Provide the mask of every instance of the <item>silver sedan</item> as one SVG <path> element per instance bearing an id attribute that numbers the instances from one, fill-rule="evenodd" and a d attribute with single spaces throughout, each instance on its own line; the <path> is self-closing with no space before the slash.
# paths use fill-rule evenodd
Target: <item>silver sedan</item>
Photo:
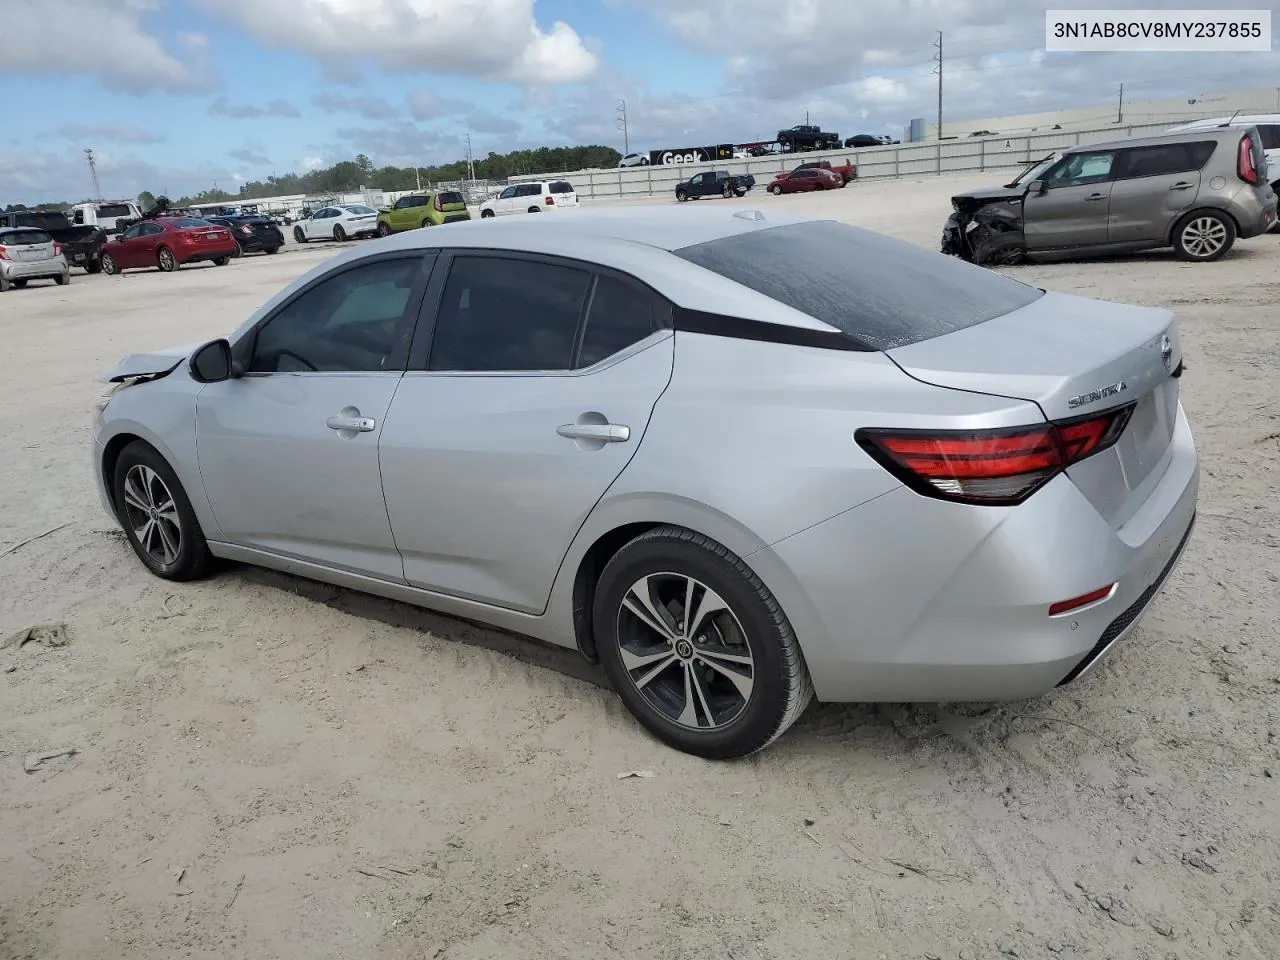
<path id="1" fill-rule="evenodd" d="M 93 465 L 103 499 L 142 562 L 159 577 L 183 580 L 208 575 L 220 559 L 261 565 L 454 614 L 564 645 L 602 662 L 619 696 L 644 726 L 673 747 L 709 758 L 739 758 L 770 744 L 812 700 L 985 700 L 1036 696 L 1078 678 L 1132 630 L 1172 570 L 1189 537 L 1196 506 L 1199 461 L 1179 399 L 1181 351 L 1171 313 L 1056 294 L 841 223 L 747 212 L 651 209 L 467 224 L 382 238 L 320 265 L 279 293 L 227 338 L 124 359 L 94 430 Z"/>

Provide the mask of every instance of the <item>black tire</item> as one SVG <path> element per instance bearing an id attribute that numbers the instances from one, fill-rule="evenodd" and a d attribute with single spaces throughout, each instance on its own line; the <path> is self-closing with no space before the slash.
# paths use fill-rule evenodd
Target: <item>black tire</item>
<path id="1" fill-rule="evenodd" d="M 66 273 L 60 274 L 54 278 L 57 285 L 67 285 L 70 281 L 70 273 L 69 269 Z"/>
<path id="2" fill-rule="evenodd" d="M 383 237 L 389 236 L 392 232 L 390 226 L 384 222 L 379 222 L 377 226 L 377 232 L 378 236 Z"/>
<path id="3" fill-rule="evenodd" d="M 678 202 L 685 202 L 689 199 L 686 192 L 681 190 L 677 190 L 675 195 Z"/>
<path id="4" fill-rule="evenodd" d="M 153 574 L 166 580 L 183 581 L 199 579 L 212 571 L 215 562 L 184 489 L 169 465 L 155 449 L 141 441 L 133 441 L 122 451 L 116 463 L 111 488 L 119 517 L 126 536 L 136 555 Z M 150 484 L 150 502 L 157 504 L 159 511 L 150 518 L 135 505 L 137 491 L 144 489 L 137 484 L 149 471 L 159 480 L 160 485 Z M 163 555 L 173 542 L 162 531 L 171 533 L 176 526 L 179 538 L 172 561 L 164 562 Z M 145 523 L 158 515 L 162 518 L 152 532 L 147 531 Z M 143 544 L 139 537 L 140 529 L 148 533 L 149 546 Z M 171 499 L 172 509 L 165 509 L 167 502 L 161 491 Z M 130 496 L 126 496 L 126 481 L 131 481 Z M 140 472 L 131 477 L 136 467 Z"/>
<path id="5" fill-rule="evenodd" d="M 97 274 L 102 272 L 102 266 L 99 258 L 95 257 L 85 264 L 84 268 L 87 274 Z"/>
<path id="6" fill-rule="evenodd" d="M 726 199 L 730 199 L 733 195 L 733 187 L 727 183 L 722 190 L 722 196 Z"/>
<path id="7" fill-rule="evenodd" d="M 219 267 L 227 265 L 232 257 L 232 255 L 214 258 L 213 261 L 214 265 Z"/>
<path id="8" fill-rule="evenodd" d="M 301 227 L 295 227 L 293 232 L 295 241 L 299 244 L 304 244 L 308 242 L 308 239 Z"/>
<path id="9" fill-rule="evenodd" d="M 171 250 L 168 247 L 162 246 L 157 249 L 157 265 L 159 270 L 163 272 L 173 272 L 178 269 L 178 264 Z"/>
<path id="10" fill-rule="evenodd" d="M 348 237 L 343 227 L 339 224 L 334 226 L 333 235 L 333 239 L 337 242 L 343 242 L 347 241 Z"/>
<path id="11" fill-rule="evenodd" d="M 11 281 L 2 273 L 0 273 L 0 293 L 8 292 L 11 287 Z"/>
<path id="12" fill-rule="evenodd" d="M 531 214 L 536 214 L 541 212 L 541 208 L 535 206 L 529 208 L 527 212 Z"/>
<path id="13" fill-rule="evenodd" d="M 492 218 L 496 216 L 495 211 L 487 209 L 480 212 L 481 219 Z"/>
<path id="14" fill-rule="evenodd" d="M 433 226 L 432 221 L 428 218 L 424 218 L 421 223 L 420 226 L 421 229 L 425 229 Z"/>
<path id="15" fill-rule="evenodd" d="M 112 255 L 105 253 L 100 256 L 99 264 L 99 270 L 106 275 L 117 275 L 120 271 Z"/>
<path id="16" fill-rule="evenodd" d="M 237 240 L 235 250 L 230 256 L 237 259 L 242 257 L 244 255 L 244 251 L 238 240 Z"/>
<path id="17" fill-rule="evenodd" d="M 593 618 L 596 647 L 606 673 L 622 701 L 644 727 L 673 748 L 708 759 L 738 759 L 763 749 L 785 732 L 804 711 L 813 696 L 812 683 L 793 629 L 769 590 L 740 558 L 707 537 L 679 527 L 661 526 L 640 535 L 617 552 L 602 571 L 596 587 Z M 646 576 L 658 588 L 660 608 L 674 624 L 666 623 L 667 640 L 622 604 Z M 691 589 L 697 609 L 712 592 L 723 601 L 723 609 L 711 611 L 681 637 L 685 578 L 706 589 L 702 595 Z M 729 673 L 744 681 L 746 674 L 710 666 L 713 661 L 728 666 L 733 649 L 749 654 L 751 683 L 745 696 Z M 650 650 L 648 662 L 624 666 L 623 649 L 627 645 Z M 644 693 L 633 676 L 651 671 L 655 662 L 667 667 L 650 677 Z M 652 659 L 665 654 L 664 643 L 672 649 L 668 661 Z M 662 592 L 664 583 L 674 591 L 669 600 Z M 670 607 L 671 602 L 681 607 L 678 617 Z M 719 709 L 722 715 L 712 723 L 712 714 Z M 710 630 L 718 640 L 707 642 Z"/>
<path id="18" fill-rule="evenodd" d="M 28 283 L 28 278 L 16 278 L 11 281 L 11 287 L 14 289 L 25 289 Z"/>
<path id="19" fill-rule="evenodd" d="M 277 246 L 273 246 L 265 249 L 265 253 L 269 255 L 277 255 L 281 247 Z"/>
<path id="20" fill-rule="evenodd" d="M 1236 226 L 1231 217 L 1219 211 L 1208 209 L 1202 209 L 1188 213 L 1177 222 L 1172 231 L 1172 242 L 1177 256 L 1183 260 L 1193 262 L 1210 262 L 1218 260 L 1233 247 L 1237 234 Z"/>
<path id="21" fill-rule="evenodd" d="M 781 187 L 777 185 L 774 185 L 769 188 L 769 192 L 776 196 L 781 195 L 783 191 Z"/>
<path id="22" fill-rule="evenodd" d="M 735 191 L 735 195 L 740 198 L 745 197 L 749 191 L 743 188 L 739 188 Z"/>

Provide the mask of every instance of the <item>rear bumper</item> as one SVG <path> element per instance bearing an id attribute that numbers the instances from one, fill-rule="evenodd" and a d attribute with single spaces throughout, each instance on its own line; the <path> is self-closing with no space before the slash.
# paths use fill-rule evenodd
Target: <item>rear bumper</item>
<path id="1" fill-rule="evenodd" d="M 36 261 L 26 261 L 0 260 L 0 270 L 8 279 L 27 279 L 50 278 L 69 273 L 69 266 L 65 256 L 59 255 L 54 257 Z"/>
<path id="2" fill-rule="evenodd" d="M 209 261 L 234 255 L 237 248 L 234 242 L 230 244 L 206 247 L 194 247 L 175 250 L 175 259 L 181 264 Z"/>
<path id="3" fill-rule="evenodd" d="M 1066 476 L 1059 476 L 1019 508 L 968 507 L 924 498 L 902 487 L 752 555 L 746 560 L 772 589 L 796 629 L 819 699 L 826 701 L 991 701 L 1039 696 L 1090 671 L 1133 630 L 1170 575 L 1188 541 L 1198 498 L 1199 466 L 1189 426 L 1180 408 L 1169 465 L 1145 502 L 1123 526 L 1113 529 Z M 1118 585 L 1108 599 L 1058 617 L 1048 617 L 1048 605 L 1114 583 Z"/>
<path id="4" fill-rule="evenodd" d="M 242 251 L 249 252 L 255 252 L 277 248 L 284 245 L 284 239 L 283 234 L 278 233 L 273 235 L 254 235 L 246 237 L 242 236 L 237 239 Z"/>

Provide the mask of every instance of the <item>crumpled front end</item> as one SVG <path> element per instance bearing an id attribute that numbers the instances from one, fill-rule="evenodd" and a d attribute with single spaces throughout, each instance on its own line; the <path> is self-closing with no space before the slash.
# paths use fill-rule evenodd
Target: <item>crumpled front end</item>
<path id="1" fill-rule="evenodd" d="M 1025 256 L 1025 242 L 1021 199 L 995 199 L 984 201 L 966 197 L 955 197 L 953 201 L 954 212 L 949 216 L 944 226 L 941 249 L 942 254 L 955 256 L 981 266 L 1013 265 L 1022 262 Z"/>

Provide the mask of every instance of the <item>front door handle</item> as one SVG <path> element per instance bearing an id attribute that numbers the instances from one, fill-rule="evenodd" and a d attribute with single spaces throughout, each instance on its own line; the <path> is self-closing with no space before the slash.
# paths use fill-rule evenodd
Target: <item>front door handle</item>
<path id="1" fill-rule="evenodd" d="M 338 415 L 329 417 L 326 421 L 326 426 L 334 431 L 371 432 L 376 428 L 376 421 L 372 418 L 357 416 Z"/>
<path id="2" fill-rule="evenodd" d="M 556 431 L 559 436 L 577 440 L 589 440 L 609 443 L 624 442 L 628 441 L 630 436 L 630 428 L 625 425 L 606 423 L 602 424 L 590 423 L 573 423 L 559 426 Z"/>
<path id="3" fill-rule="evenodd" d="M 1106 199 L 1108 195 L 1101 193 L 1097 193 L 1089 195 L 1084 199 L 1087 201 L 1095 201 L 1099 200 Z"/>
<path id="4" fill-rule="evenodd" d="M 1184 190 L 1189 189 L 1195 185 L 1189 182 L 1178 182 L 1171 186 L 1169 190 Z"/>

